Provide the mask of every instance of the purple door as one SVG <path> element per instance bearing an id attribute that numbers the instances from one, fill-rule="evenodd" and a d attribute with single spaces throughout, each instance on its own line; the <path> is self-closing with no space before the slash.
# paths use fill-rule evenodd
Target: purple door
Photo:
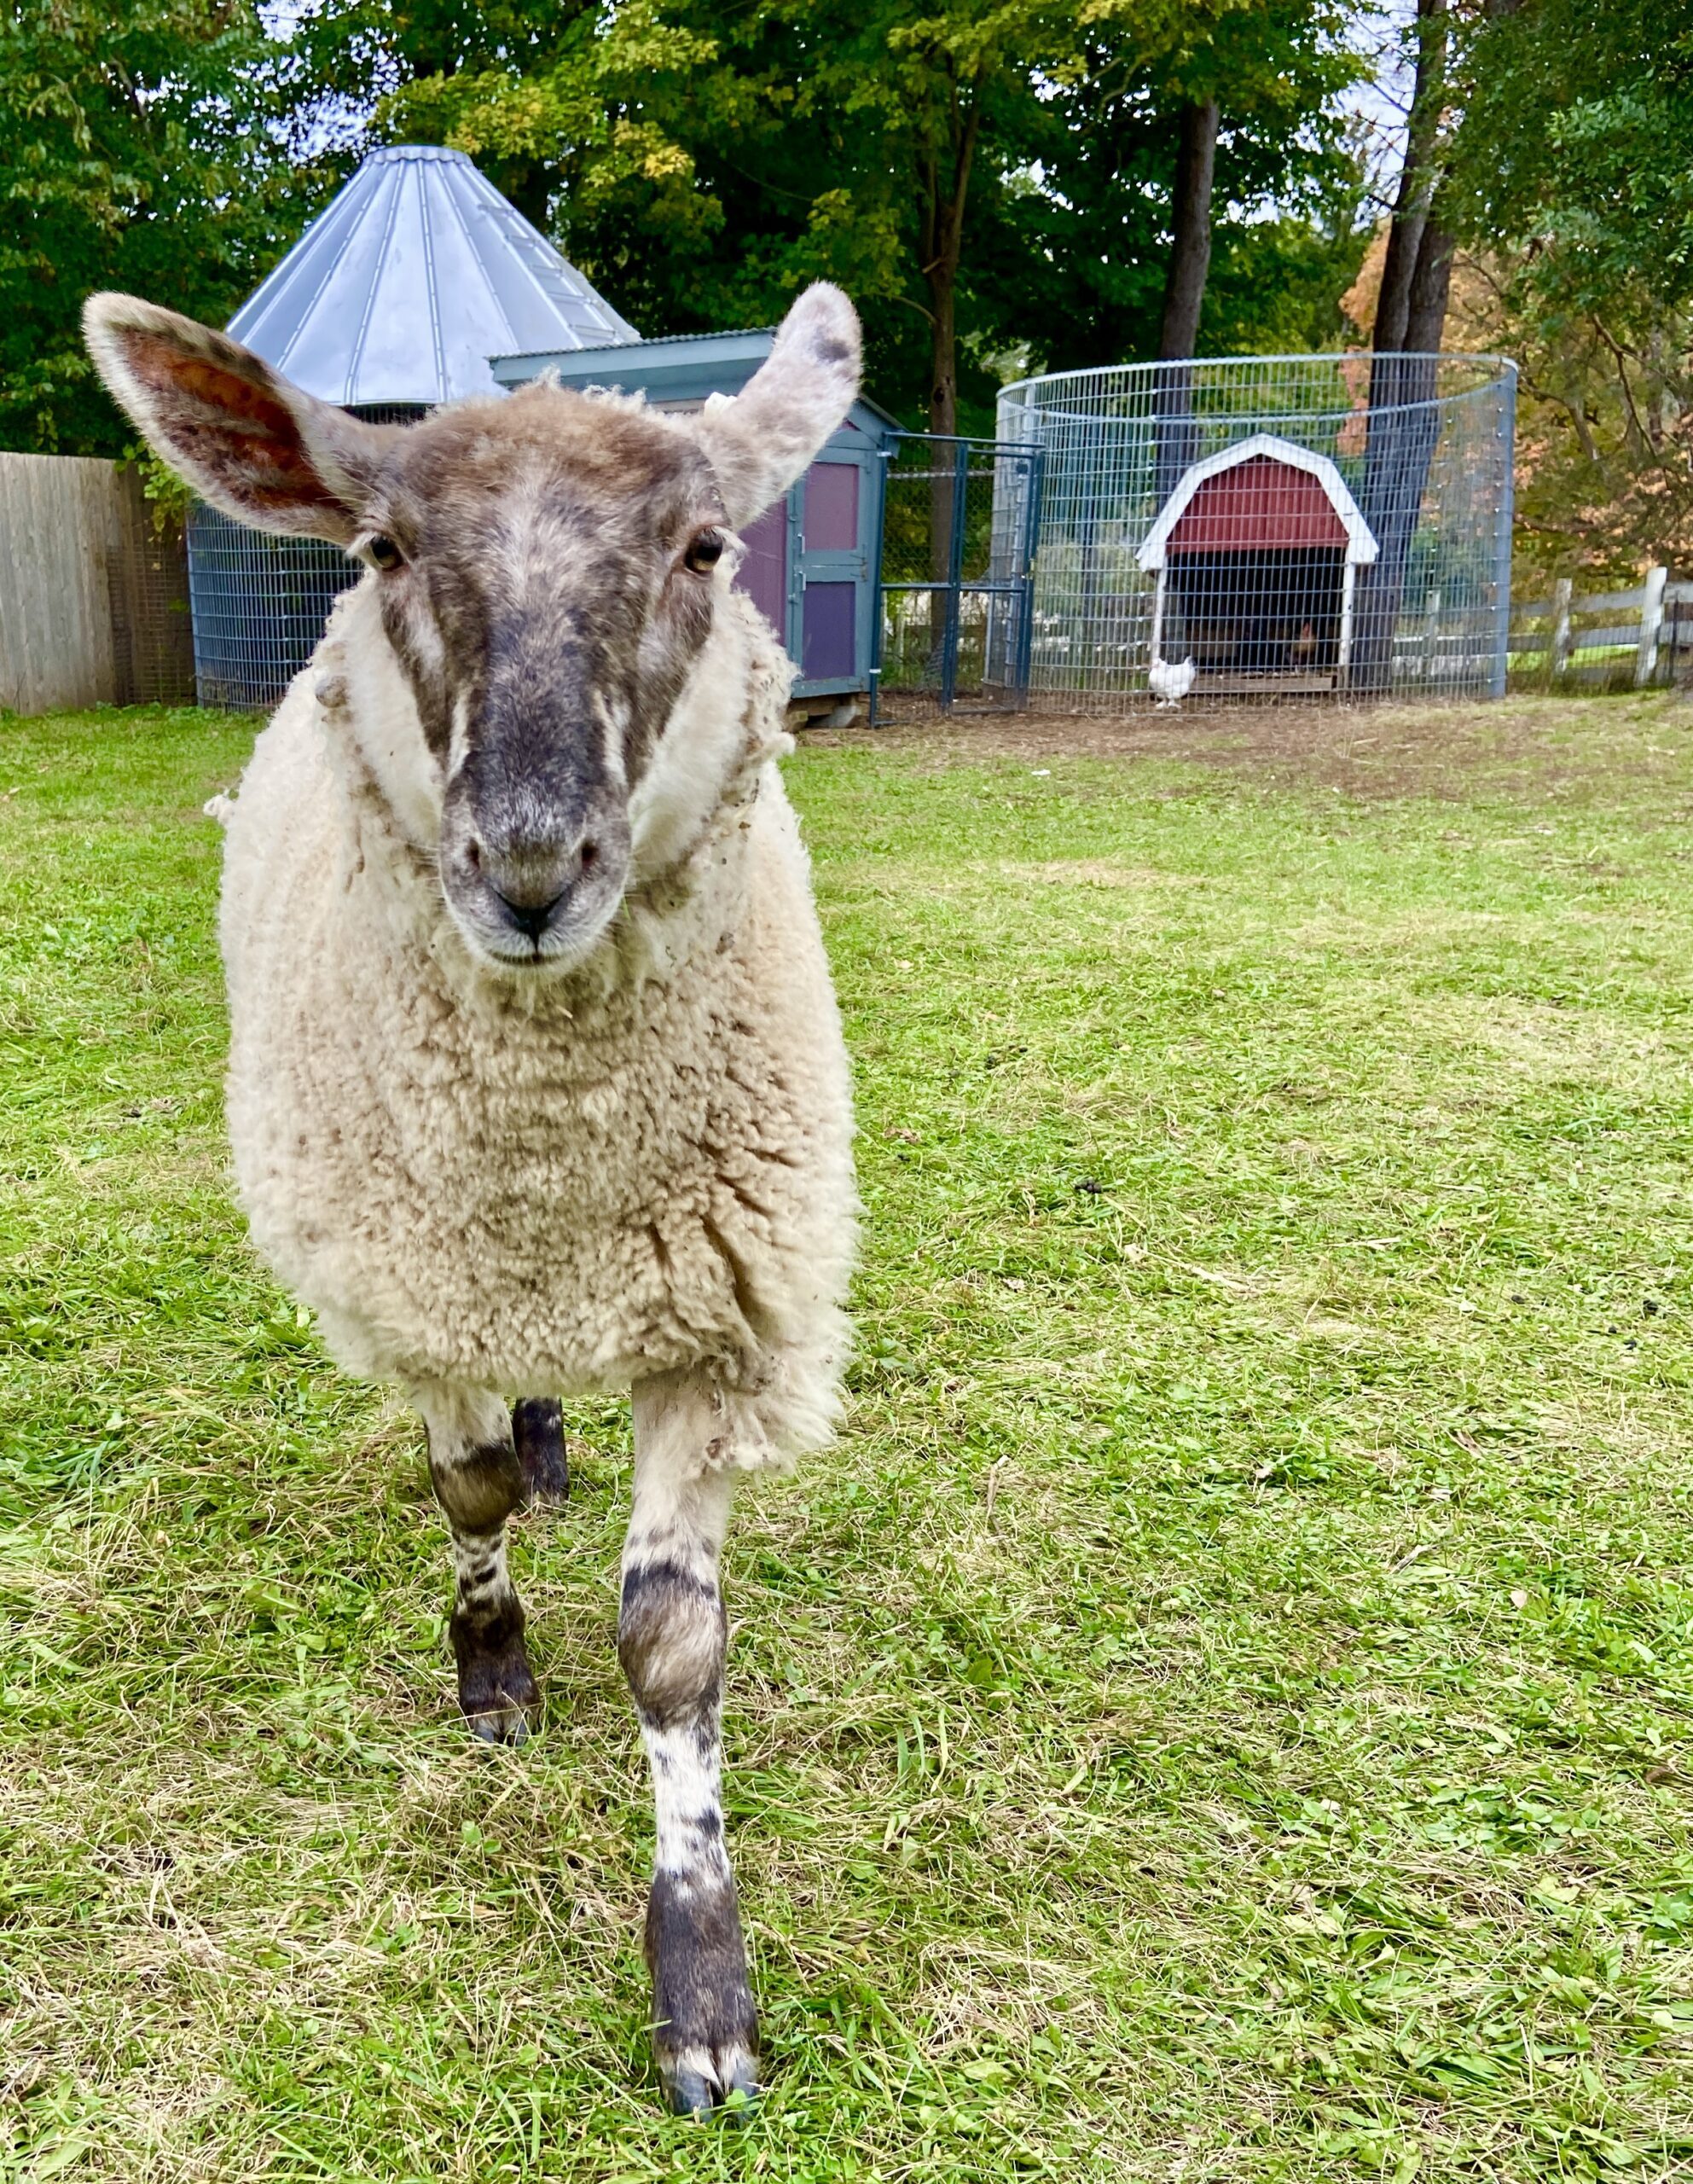
<path id="1" fill-rule="evenodd" d="M 803 484 L 802 629 L 799 652 L 802 677 L 809 682 L 849 688 L 862 682 L 862 665 L 859 659 L 861 596 L 867 578 L 867 561 L 861 540 L 861 473 L 858 462 L 824 458 L 812 463 Z"/>
<path id="2" fill-rule="evenodd" d="M 785 497 L 740 532 L 748 550 L 734 579 L 735 586 L 747 594 L 770 623 L 779 639 L 786 642 L 788 508 Z"/>

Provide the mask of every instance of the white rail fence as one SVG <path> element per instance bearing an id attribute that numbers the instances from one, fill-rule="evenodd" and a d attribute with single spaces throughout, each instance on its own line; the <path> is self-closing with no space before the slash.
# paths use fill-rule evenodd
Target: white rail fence
<path id="1" fill-rule="evenodd" d="M 1693 581 L 1671 581 L 1665 566 L 1653 566 L 1638 588 L 1606 593 L 1575 594 L 1571 578 L 1559 579 L 1549 598 L 1513 604 L 1510 642 L 1511 678 L 1520 685 L 1577 683 L 1642 688 L 1687 679 L 1693 671 Z"/>

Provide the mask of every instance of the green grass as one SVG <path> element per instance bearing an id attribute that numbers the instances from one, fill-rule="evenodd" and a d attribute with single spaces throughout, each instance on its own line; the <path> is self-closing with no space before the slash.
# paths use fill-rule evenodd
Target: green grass
<path id="1" fill-rule="evenodd" d="M 745 1497 L 731 1549 L 730 1818 L 766 2030 L 771 2090 L 751 2126 L 691 2128 L 659 2114 L 641 2028 L 647 1794 L 612 1642 L 629 1449 L 617 1405 L 577 1406 L 577 1496 L 515 1547 L 549 1715 L 521 1754 L 473 1750 L 456 1720 L 444 1636 L 447 1563 L 412 1424 L 388 1398 L 345 1382 L 248 1257 L 227 1194 L 217 1091 L 223 1031 L 212 928 L 217 839 L 197 806 L 238 770 L 247 727 L 159 712 L 0 723 L 0 2179 L 1015 2180 L 1650 2179 L 1693 2174 L 1693 1399 L 1691 714 L 1658 697 L 1396 717 L 1399 757 L 1373 775 L 1308 758 L 1170 758 L 960 753 L 909 736 L 804 750 L 793 763 L 858 1070 L 867 1233 L 849 1432 L 835 1454 Z"/>

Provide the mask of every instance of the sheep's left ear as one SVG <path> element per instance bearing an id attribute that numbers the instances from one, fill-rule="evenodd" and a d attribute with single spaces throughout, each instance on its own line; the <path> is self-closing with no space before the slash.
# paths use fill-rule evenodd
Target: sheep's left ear
<path id="1" fill-rule="evenodd" d="M 859 321 L 848 297 L 831 284 L 816 283 L 791 306 L 779 331 L 770 356 L 737 398 L 710 402 L 695 426 L 699 442 L 711 464 L 731 526 L 750 523 L 791 486 L 844 419 L 860 388 L 861 350 Z"/>

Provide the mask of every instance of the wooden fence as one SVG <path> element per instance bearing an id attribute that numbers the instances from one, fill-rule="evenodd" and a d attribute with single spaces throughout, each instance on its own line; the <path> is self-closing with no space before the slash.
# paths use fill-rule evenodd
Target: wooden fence
<path id="1" fill-rule="evenodd" d="M 1641 688 L 1684 679 L 1693 671 L 1693 581 L 1670 582 L 1666 567 L 1654 566 L 1642 584 L 1630 590 L 1577 595 L 1571 579 L 1559 579 L 1548 599 L 1513 604 L 1510 642 L 1513 681 L 1529 685 L 1573 682 Z"/>
<path id="2" fill-rule="evenodd" d="M 180 526 L 158 530 L 134 472 L 104 460 L 0 453 L 0 707 L 25 714 L 102 703 L 192 702 L 194 681 L 186 559 Z"/>

